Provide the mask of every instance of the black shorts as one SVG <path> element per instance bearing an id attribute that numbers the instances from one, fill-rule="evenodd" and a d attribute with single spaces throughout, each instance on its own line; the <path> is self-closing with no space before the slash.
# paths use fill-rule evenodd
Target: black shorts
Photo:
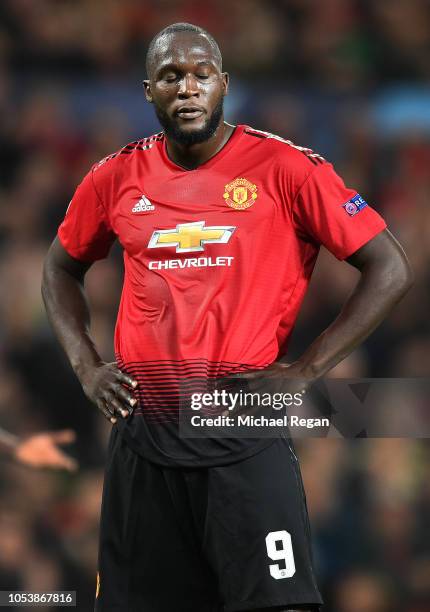
<path id="1" fill-rule="evenodd" d="M 112 432 L 105 476 L 101 518 L 99 560 L 99 585 L 95 610 L 122 612 L 212 612 L 250 610 L 254 608 L 298 604 L 318 605 L 322 603 L 313 572 L 310 545 L 310 533 L 304 492 L 297 460 L 289 440 L 281 438 L 254 456 L 223 467 L 197 468 L 167 468 L 151 463 L 132 451 L 114 426 Z"/>

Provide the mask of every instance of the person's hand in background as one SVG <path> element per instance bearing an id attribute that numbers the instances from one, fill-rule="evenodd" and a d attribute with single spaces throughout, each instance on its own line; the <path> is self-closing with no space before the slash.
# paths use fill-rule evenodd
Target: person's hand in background
<path id="1" fill-rule="evenodd" d="M 39 432 L 17 442 L 12 453 L 15 459 L 19 462 L 27 466 L 35 468 L 40 468 L 63 469 L 69 471 L 76 471 L 78 467 L 78 463 L 64 452 L 59 446 L 71 443 L 75 441 L 76 435 L 73 430 L 61 430 L 53 432 Z"/>

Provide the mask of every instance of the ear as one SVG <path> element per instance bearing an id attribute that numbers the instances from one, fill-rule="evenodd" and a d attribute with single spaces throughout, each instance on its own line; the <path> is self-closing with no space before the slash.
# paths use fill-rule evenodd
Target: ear
<path id="1" fill-rule="evenodd" d="M 227 72 L 223 72 L 221 76 L 222 76 L 223 90 L 223 94 L 224 96 L 228 95 L 229 83 L 229 75 Z"/>
<path id="2" fill-rule="evenodd" d="M 150 86 L 150 82 L 149 80 L 145 80 L 144 79 L 143 84 L 146 100 L 150 103 L 154 102 L 153 101 L 153 99 Z"/>

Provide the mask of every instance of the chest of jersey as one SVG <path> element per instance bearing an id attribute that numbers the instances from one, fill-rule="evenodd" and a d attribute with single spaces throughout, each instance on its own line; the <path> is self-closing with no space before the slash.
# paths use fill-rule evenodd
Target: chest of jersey
<path id="1" fill-rule="evenodd" d="M 270 182 L 261 170 L 246 168 L 233 172 L 227 166 L 214 170 L 200 169 L 196 171 L 174 173 L 166 171 L 155 176 L 136 175 L 119 186 L 111 220 L 114 230 L 127 254 L 144 262 L 149 269 L 167 269 L 193 267 L 231 267 L 234 258 L 243 255 L 252 256 L 253 248 L 263 241 L 268 249 L 282 237 L 285 241 L 288 230 L 288 217 L 275 184 Z"/>

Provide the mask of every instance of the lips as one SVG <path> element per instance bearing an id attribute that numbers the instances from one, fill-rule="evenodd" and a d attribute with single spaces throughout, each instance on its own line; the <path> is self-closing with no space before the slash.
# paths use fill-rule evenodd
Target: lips
<path id="1" fill-rule="evenodd" d="M 200 107 L 194 106 L 182 106 L 176 111 L 176 115 L 182 119 L 187 120 L 192 120 L 198 118 L 204 114 L 204 109 Z"/>

